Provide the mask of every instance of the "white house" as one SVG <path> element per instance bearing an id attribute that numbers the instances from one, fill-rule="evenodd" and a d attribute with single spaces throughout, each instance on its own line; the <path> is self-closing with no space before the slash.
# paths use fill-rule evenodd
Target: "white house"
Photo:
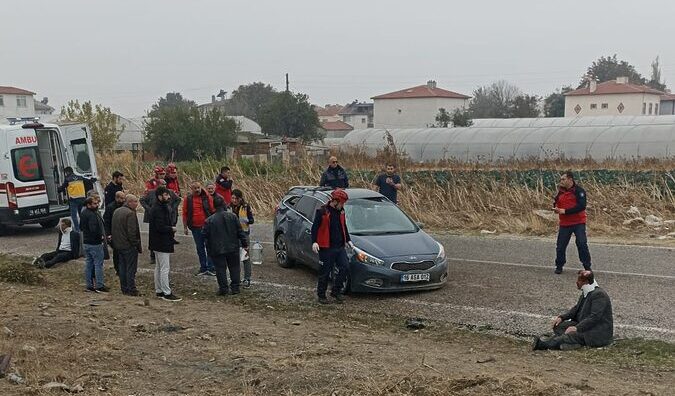
<path id="1" fill-rule="evenodd" d="M 469 96 L 438 88 L 435 81 L 428 81 L 427 85 L 422 85 L 373 97 L 374 103 L 374 128 L 425 128 L 436 124 L 435 118 L 442 107 L 449 112 L 464 108 L 468 105 Z"/>
<path id="2" fill-rule="evenodd" d="M 342 118 L 343 122 L 350 125 L 356 129 L 373 128 L 374 104 L 372 103 L 362 103 L 355 101 L 343 107 L 339 114 Z"/>
<path id="3" fill-rule="evenodd" d="M 591 80 L 586 87 L 565 93 L 565 117 L 579 117 L 617 115 L 660 115 L 659 107 L 664 93 L 648 86 L 629 83 L 628 77 L 620 77 L 615 80 L 599 83 Z"/>
<path id="4" fill-rule="evenodd" d="M 7 86 L 0 86 L 0 119 L 4 121 L 5 118 L 16 117 L 36 117 L 34 98 L 35 93 L 33 92 L 18 88 Z"/>

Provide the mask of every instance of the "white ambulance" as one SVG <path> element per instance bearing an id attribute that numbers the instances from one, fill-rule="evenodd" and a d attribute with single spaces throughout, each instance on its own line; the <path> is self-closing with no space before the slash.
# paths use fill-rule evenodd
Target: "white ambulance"
<path id="1" fill-rule="evenodd" d="M 18 119 L 8 119 L 11 125 L 0 125 L 0 229 L 4 229 L 9 225 L 39 224 L 46 228 L 55 227 L 61 217 L 69 217 L 70 213 L 66 194 L 58 192 L 58 186 L 64 182 L 64 167 L 73 167 L 74 173 L 89 179 L 94 178 L 98 180 L 98 175 L 90 132 L 85 124 L 43 124 L 36 120 Z M 93 185 L 102 194 L 101 184 L 97 181 Z"/>

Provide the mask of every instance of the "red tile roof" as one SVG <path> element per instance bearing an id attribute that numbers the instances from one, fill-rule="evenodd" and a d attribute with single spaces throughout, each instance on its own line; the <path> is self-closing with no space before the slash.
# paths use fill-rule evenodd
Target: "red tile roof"
<path id="1" fill-rule="evenodd" d="M 343 110 L 344 106 L 338 105 L 327 105 L 325 108 L 320 106 L 315 106 L 315 110 L 319 116 L 325 116 L 329 117 L 332 116 L 336 116 L 340 113 L 339 112 Z"/>
<path id="2" fill-rule="evenodd" d="M 465 95 L 439 88 L 430 87 L 428 84 L 418 86 L 402 90 L 381 95 L 373 97 L 372 99 L 395 99 L 418 98 L 445 98 L 468 99 L 471 97 Z"/>
<path id="3" fill-rule="evenodd" d="M 563 94 L 567 96 L 598 95 L 615 94 L 648 93 L 647 94 L 663 95 L 663 92 L 644 85 L 640 85 L 627 83 L 618 83 L 614 80 L 601 83 L 598 83 L 595 91 L 591 94 L 589 86 L 572 91 Z"/>
<path id="4" fill-rule="evenodd" d="M 675 101 L 675 94 L 666 94 L 661 97 L 662 102 L 663 101 Z"/>
<path id="5" fill-rule="evenodd" d="M 332 122 L 325 122 L 321 124 L 321 126 L 324 130 L 329 131 L 341 131 L 350 130 L 348 131 L 354 130 L 352 126 L 342 121 L 336 121 Z"/>
<path id="6" fill-rule="evenodd" d="M 0 86 L 0 94 L 17 95 L 33 95 L 36 93 L 25 90 L 18 88 L 7 86 Z"/>

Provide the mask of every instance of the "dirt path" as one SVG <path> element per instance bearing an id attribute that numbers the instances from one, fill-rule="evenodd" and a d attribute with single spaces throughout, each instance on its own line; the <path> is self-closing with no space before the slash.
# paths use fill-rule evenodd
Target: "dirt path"
<path id="1" fill-rule="evenodd" d="M 519 341 L 461 330 L 442 323 L 434 323 L 417 333 L 403 327 L 404 318 L 374 313 L 370 316 L 335 305 L 326 307 L 269 298 L 254 291 L 245 291 L 242 295 L 218 299 L 203 292 L 203 285 L 194 277 L 173 277 L 182 285 L 177 291 L 187 298 L 181 303 L 162 302 L 153 297 L 135 298 L 121 296 L 117 291 L 106 295 L 86 293 L 79 287 L 80 267 L 76 265 L 46 272 L 44 285 L 34 286 L 0 283 L 0 354 L 10 351 L 14 353 L 12 368 L 25 377 L 26 385 L 15 385 L 0 379 L 0 395 L 53 394 L 40 388 L 50 381 L 82 386 L 86 395 L 168 395 L 277 394 L 288 395 L 365 394 L 470 395 L 667 394 L 674 387 L 672 355 L 656 364 L 637 355 L 619 354 L 606 350 L 566 352 L 531 352 L 528 345 Z M 152 282 L 148 273 L 141 273 L 139 281 L 149 297 Z"/>

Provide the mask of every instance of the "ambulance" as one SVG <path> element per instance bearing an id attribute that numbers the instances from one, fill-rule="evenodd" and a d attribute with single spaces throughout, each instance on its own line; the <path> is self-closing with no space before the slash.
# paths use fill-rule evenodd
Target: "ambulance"
<path id="1" fill-rule="evenodd" d="M 10 225 L 38 224 L 46 228 L 55 227 L 61 218 L 70 216 L 66 193 L 57 191 L 64 180 L 64 168 L 71 166 L 75 174 L 90 179 L 98 180 L 98 176 L 91 136 L 88 127 L 84 124 L 67 123 L 63 124 L 43 124 L 36 119 L 8 118 L 9 125 L 0 125 L 0 230 L 4 230 Z M 96 180 L 93 187 L 102 195 L 100 183 Z"/>

